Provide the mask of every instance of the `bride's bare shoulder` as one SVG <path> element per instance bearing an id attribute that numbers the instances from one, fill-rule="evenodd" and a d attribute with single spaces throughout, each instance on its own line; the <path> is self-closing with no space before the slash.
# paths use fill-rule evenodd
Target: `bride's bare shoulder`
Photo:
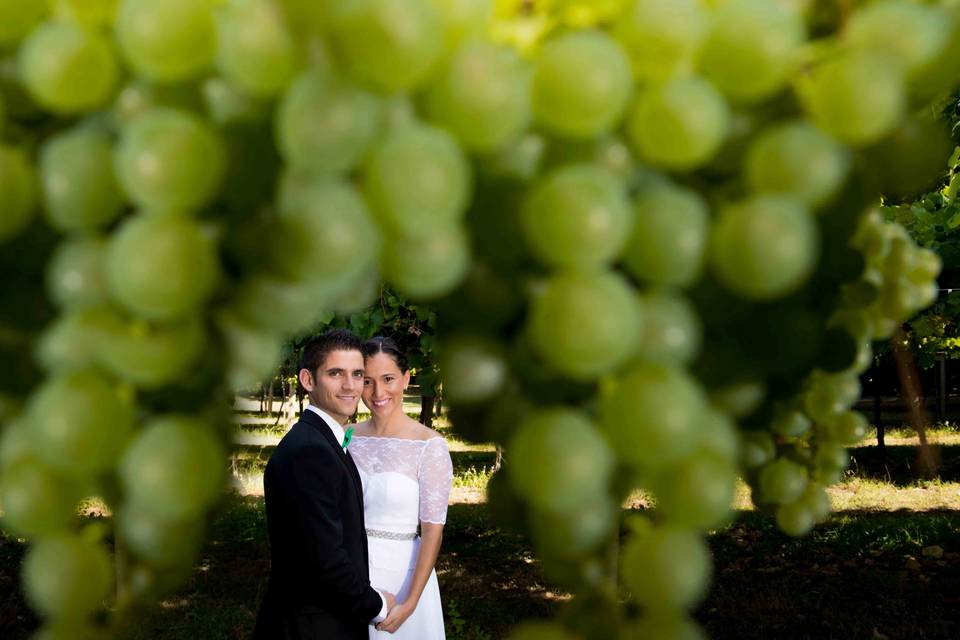
<path id="1" fill-rule="evenodd" d="M 442 437 L 440 433 L 412 419 L 411 418 L 409 423 L 411 437 L 420 440 L 429 440 L 438 437 Z"/>

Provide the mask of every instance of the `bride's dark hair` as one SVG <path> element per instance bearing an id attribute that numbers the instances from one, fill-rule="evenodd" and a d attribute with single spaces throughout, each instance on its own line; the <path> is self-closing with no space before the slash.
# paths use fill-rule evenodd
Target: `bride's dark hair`
<path id="1" fill-rule="evenodd" d="M 395 362 L 403 374 L 409 369 L 407 358 L 393 339 L 385 336 L 376 336 L 362 343 L 362 352 L 365 359 L 377 354 L 382 353 L 391 357 Z"/>

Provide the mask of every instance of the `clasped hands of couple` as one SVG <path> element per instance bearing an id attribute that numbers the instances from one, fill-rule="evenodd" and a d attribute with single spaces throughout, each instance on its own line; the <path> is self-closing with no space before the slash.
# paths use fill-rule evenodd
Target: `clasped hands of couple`
<path id="1" fill-rule="evenodd" d="M 386 601 L 388 613 L 386 618 L 382 621 L 374 625 L 377 630 L 394 633 L 413 612 L 415 607 L 411 606 L 406 602 L 397 602 L 396 597 L 391 593 L 384 591 L 380 591 Z"/>

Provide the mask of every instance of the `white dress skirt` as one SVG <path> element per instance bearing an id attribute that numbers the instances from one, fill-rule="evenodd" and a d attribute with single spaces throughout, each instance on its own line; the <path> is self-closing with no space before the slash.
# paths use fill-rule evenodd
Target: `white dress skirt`
<path id="1" fill-rule="evenodd" d="M 364 515 L 368 541 L 370 582 L 374 588 L 388 591 L 396 595 L 398 602 L 405 602 L 409 596 L 421 542 L 417 534 L 419 522 L 444 524 L 452 479 L 452 466 L 446 443 L 442 437 L 420 440 L 355 436 L 347 449 L 357 465 L 363 483 Z M 414 640 L 443 640 L 445 636 L 442 606 L 436 573 L 432 570 L 414 611 L 393 635 L 370 626 L 369 638 L 373 639 Z"/>

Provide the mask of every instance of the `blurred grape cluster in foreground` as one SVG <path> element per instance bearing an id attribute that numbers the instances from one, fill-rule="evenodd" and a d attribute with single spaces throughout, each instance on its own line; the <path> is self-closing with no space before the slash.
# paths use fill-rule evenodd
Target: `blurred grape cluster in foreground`
<path id="1" fill-rule="evenodd" d="M 491 507 L 501 526 L 528 532 L 550 578 L 576 594 L 558 621 L 525 624 L 513 638 L 703 638 L 688 615 L 708 589 L 712 565 L 703 534 L 729 521 L 736 478 L 746 478 L 757 507 L 773 514 L 784 532 L 800 536 L 829 515 L 826 486 L 838 480 L 867 422 L 852 409 L 874 340 L 890 338 L 904 320 L 936 299 L 940 259 L 878 213 L 879 202 L 906 199 L 941 179 L 954 144 L 938 116 L 960 80 L 960 9 L 957 2 L 753 0 L 222 0 L 1 0 L 0 5 L 0 239 L 7 278 L 0 315 L 3 527 L 32 541 L 21 575 L 29 603 L 46 621 L 39 639 L 118 636 L 141 609 L 176 589 L 189 573 L 224 481 L 231 393 L 273 375 L 287 339 L 314 328 L 325 313 L 359 311 L 377 300 L 383 283 L 438 310 L 444 393 L 455 429 L 463 438 L 504 444 L 506 464 L 490 483 Z M 103 499 L 114 518 L 80 527 L 76 505 L 91 495 Z M 638 488 L 654 497 L 656 509 L 622 522 L 621 503 Z"/>

